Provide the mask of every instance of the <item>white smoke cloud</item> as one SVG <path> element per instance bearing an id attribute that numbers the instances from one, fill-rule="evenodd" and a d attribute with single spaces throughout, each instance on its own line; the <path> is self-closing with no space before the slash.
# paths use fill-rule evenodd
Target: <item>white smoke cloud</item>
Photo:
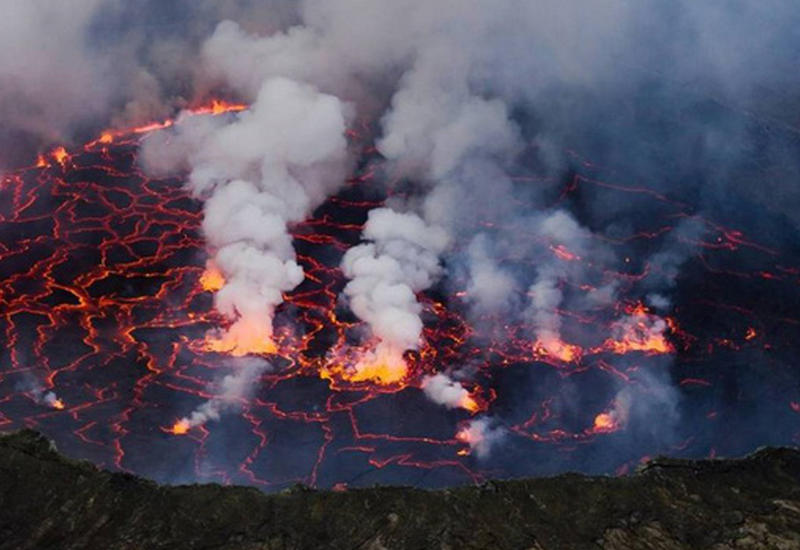
<path id="1" fill-rule="evenodd" d="M 344 292 L 353 313 L 368 324 L 372 333 L 381 343 L 381 352 L 397 358 L 405 350 L 418 348 L 423 326 L 420 316 L 421 308 L 415 293 L 430 287 L 442 273 L 438 257 L 448 244 L 449 238 L 442 228 L 427 225 L 418 215 L 410 213 L 399 213 L 387 208 L 381 208 L 370 211 L 362 236 L 369 241 L 348 250 L 341 261 L 344 275 L 351 280 L 345 287 Z"/>
<path id="2" fill-rule="evenodd" d="M 110 94 L 110 85 L 103 77 L 108 65 L 100 53 L 92 50 L 86 40 L 93 18 L 103 4 L 103 0 L 78 0 L 68 3 L 50 2 L 46 0 L 32 0 L 23 2 L 4 0 L 0 5 L 4 11 L 0 22 L 0 113 L 4 126 L 41 136 L 48 140 L 63 139 L 68 127 L 78 121 L 97 116 L 105 106 Z"/>
<path id="3" fill-rule="evenodd" d="M 262 374 L 271 370 L 272 367 L 270 363 L 260 358 L 247 357 L 229 362 L 229 366 L 234 369 L 233 373 L 226 376 L 211 388 L 217 395 L 199 406 L 187 416 L 180 419 L 172 429 L 178 432 L 184 432 L 192 428 L 203 425 L 210 421 L 219 421 L 223 413 L 240 410 L 246 402 L 258 389 L 257 383 Z"/>
<path id="4" fill-rule="evenodd" d="M 705 229 L 700 221 L 694 218 L 688 218 L 681 221 L 670 234 L 667 240 L 662 247 L 648 258 L 647 263 L 649 270 L 645 285 L 650 291 L 647 297 L 648 302 L 654 307 L 665 310 L 671 306 L 671 300 L 669 296 L 675 287 L 683 265 L 695 251 L 695 242 L 701 239 Z"/>
<path id="5" fill-rule="evenodd" d="M 612 3 L 601 15 L 583 5 L 580 9 L 551 2 L 534 9 L 515 2 L 491 3 L 378 2 L 368 6 L 347 0 L 328 2 L 306 1 L 301 10 L 304 24 L 267 36 L 251 35 L 234 22 L 222 22 L 203 48 L 208 69 L 246 95 L 254 96 L 264 78 L 280 75 L 311 82 L 323 90 L 353 99 L 361 112 L 380 118 L 382 132 L 375 144 L 397 175 L 411 177 L 423 184 L 423 199 L 398 206 L 401 210 L 418 211 L 426 223 L 443 228 L 452 243 L 451 255 L 466 266 L 465 290 L 477 314 L 507 311 L 516 298 L 520 281 L 499 266 L 490 250 L 498 245 L 497 239 L 513 240 L 512 231 L 475 238 L 470 245 L 461 230 L 478 217 L 491 224 L 512 219 L 532 219 L 526 203 L 518 200 L 507 171 L 524 146 L 521 132 L 510 113 L 518 100 L 531 100 L 550 83 L 584 84 L 603 79 L 600 67 L 624 50 L 622 32 L 636 14 L 621 3 Z M 409 284 L 396 259 L 410 254 L 405 250 L 381 250 L 381 242 L 364 233 L 365 244 L 350 250 L 342 262 L 345 275 L 354 280 L 344 289 L 354 313 L 369 324 L 375 337 L 397 352 L 417 347 L 422 326 L 414 293 L 432 284 Z M 527 316 L 533 323 L 536 337 L 553 346 L 560 346 L 561 319 L 556 310 L 569 298 L 561 291 L 564 283 L 578 280 L 583 268 L 550 258 L 537 263 L 537 276 L 530 284 Z M 608 258 L 608 252 L 589 244 L 590 233 L 563 210 L 533 216 L 537 235 L 581 257 Z M 612 283 L 584 295 L 577 307 L 588 308 L 612 302 L 616 289 Z M 514 60 L 524 72 L 508 71 L 507 48 L 551 48 L 554 58 L 527 54 Z M 376 88 L 384 95 L 382 115 L 366 97 L 376 81 L 389 84 Z M 562 30 L 581 27 L 582 40 L 565 39 Z M 438 265 L 438 259 L 426 253 L 425 264 Z M 532 74 L 540 75 L 542 83 L 529 82 Z M 601 50 L 590 45 L 602 42 Z"/>
<path id="6" fill-rule="evenodd" d="M 469 244 L 466 252 L 468 259 L 469 279 L 466 287 L 467 299 L 478 313 L 503 311 L 509 308 L 518 290 L 518 284 L 512 274 L 502 268 L 491 255 L 491 241 L 483 234 L 479 234 Z"/>
<path id="7" fill-rule="evenodd" d="M 64 408 L 64 403 L 52 389 L 47 389 L 41 381 L 32 375 L 25 375 L 22 381 L 15 386 L 17 390 L 25 392 L 33 399 L 36 404 L 58 409 Z"/>
<path id="8" fill-rule="evenodd" d="M 563 298 L 563 293 L 559 287 L 558 273 L 551 270 L 540 269 L 536 280 L 527 291 L 530 297 L 529 314 L 531 318 L 535 335 L 551 353 L 557 351 L 547 346 L 559 346 L 561 327 L 561 316 L 556 309 L 560 306 Z"/>
<path id="9" fill-rule="evenodd" d="M 480 459 L 484 459 L 488 458 L 494 448 L 503 442 L 507 435 L 507 431 L 492 418 L 483 416 L 469 421 L 464 426 L 456 435 L 456 439 L 469 445 L 471 452 Z"/>
<path id="10" fill-rule="evenodd" d="M 215 295 L 215 305 L 219 311 L 235 322 L 222 338 L 221 349 L 230 349 L 238 354 L 262 350 L 261 345 L 271 339 L 274 310 L 283 300 L 283 293 L 293 289 L 303 280 L 303 270 L 296 262 L 288 226 L 303 219 L 344 181 L 347 153 L 345 137 L 347 107 L 335 97 L 319 93 L 312 87 L 282 78 L 273 78 L 264 83 L 255 102 L 249 110 L 224 123 L 204 121 L 178 124 L 176 130 L 156 135 L 142 146 L 142 160 L 145 166 L 156 173 L 190 167 L 188 186 L 197 197 L 205 198 L 203 229 L 215 263 L 225 278 L 225 284 Z"/>
<path id="11" fill-rule="evenodd" d="M 578 224 L 572 216 L 560 210 L 541 216 L 534 227 L 536 236 L 542 238 L 550 250 L 557 251 L 542 259 L 537 267 L 536 278 L 527 291 L 530 301 L 525 315 L 532 323 L 535 337 L 549 353 L 558 355 L 562 347 L 561 337 L 562 317 L 558 311 L 565 299 L 563 285 L 569 281 L 580 281 L 585 268 L 582 261 L 589 253 L 596 258 L 609 254 L 604 250 L 592 250 L 590 232 Z M 593 306 L 602 301 L 609 303 L 614 299 L 613 288 L 606 287 L 582 297 L 583 307 Z"/>
<path id="12" fill-rule="evenodd" d="M 680 402 L 680 394 L 665 374 L 657 371 L 652 372 L 644 371 L 637 373 L 634 380 L 623 387 L 617 392 L 608 410 L 601 414 L 601 422 L 595 422 L 595 427 L 601 430 L 605 428 L 633 430 L 628 435 L 635 438 L 645 434 L 658 435 L 664 440 L 668 440 L 679 419 L 678 409 Z"/>
<path id="13" fill-rule="evenodd" d="M 424 377 L 422 381 L 422 387 L 423 391 L 428 398 L 435 403 L 444 406 L 449 409 L 464 407 L 470 398 L 469 392 L 459 383 L 453 380 L 444 373 L 437 373 L 437 374 Z"/>

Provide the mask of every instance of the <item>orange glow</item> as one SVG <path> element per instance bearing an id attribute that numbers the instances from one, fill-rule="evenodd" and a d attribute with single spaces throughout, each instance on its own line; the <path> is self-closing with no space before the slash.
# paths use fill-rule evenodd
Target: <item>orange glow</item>
<path id="1" fill-rule="evenodd" d="M 43 155 L 42 156 L 41 154 L 37 156 L 37 161 L 35 166 L 38 168 L 44 168 L 49 166 L 49 164 Z"/>
<path id="2" fill-rule="evenodd" d="M 574 254 L 568 250 L 565 246 L 561 245 L 551 245 L 550 250 L 560 259 L 566 261 L 575 261 L 580 260 L 580 257 Z"/>
<path id="3" fill-rule="evenodd" d="M 164 129 L 170 127 L 174 124 L 174 120 L 168 120 L 163 122 L 157 123 L 153 123 L 137 127 L 132 128 L 131 132 L 136 134 L 147 133 L 157 130 Z"/>
<path id="4" fill-rule="evenodd" d="M 674 326 L 674 322 L 669 318 L 665 319 L 650 313 L 644 305 L 640 303 L 627 310 L 629 317 L 614 324 L 616 336 L 605 341 L 601 347 L 595 350 L 600 352 L 605 351 L 617 354 L 626 354 L 632 352 L 642 352 L 653 355 L 660 354 L 666 354 L 674 352 L 674 348 L 665 336 L 666 328 Z"/>
<path id="5" fill-rule="evenodd" d="M 216 265 L 212 261 L 208 261 L 204 272 L 200 279 L 200 283 L 203 289 L 203 290 L 213 292 L 220 290 L 225 284 L 225 277 Z"/>
<path id="6" fill-rule="evenodd" d="M 666 339 L 663 334 L 652 334 L 646 335 L 637 331 L 626 334 L 619 340 L 609 339 L 604 343 L 603 348 L 607 351 L 617 354 L 626 354 L 632 352 L 642 352 L 650 354 L 665 354 L 672 353 L 674 350 L 672 346 Z"/>
<path id="7" fill-rule="evenodd" d="M 63 167 L 68 159 L 69 161 L 69 156 L 66 150 L 63 146 L 59 146 L 54 149 L 51 154 L 56 161 Z"/>
<path id="8" fill-rule="evenodd" d="M 235 103 L 231 103 L 224 100 L 217 99 L 213 99 L 210 104 L 206 104 L 187 109 L 188 112 L 192 114 L 206 114 L 219 115 L 232 112 L 239 112 L 245 110 L 249 107 L 247 104 Z"/>
<path id="9" fill-rule="evenodd" d="M 189 423 L 186 419 L 182 419 L 176 422 L 169 431 L 176 435 L 184 435 L 189 432 L 190 427 Z"/>
<path id="10" fill-rule="evenodd" d="M 353 382 L 373 381 L 379 384 L 386 385 L 398 383 L 404 379 L 408 369 L 405 361 L 401 353 L 397 353 L 384 349 L 380 349 L 371 357 L 366 357 L 357 363 L 354 371 L 349 379 Z"/>
<path id="11" fill-rule="evenodd" d="M 248 106 L 244 104 L 235 104 L 229 103 L 223 100 L 213 99 L 211 109 L 212 114 L 217 115 L 229 112 L 236 112 L 244 110 L 248 108 Z"/>
<path id="12" fill-rule="evenodd" d="M 101 134 L 101 136 L 98 140 L 99 143 L 108 144 L 112 143 L 114 138 L 113 134 L 109 131 L 106 131 Z"/>
<path id="13" fill-rule="evenodd" d="M 460 401 L 459 406 L 462 408 L 472 413 L 477 413 L 480 409 L 480 405 L 471 395 L 467 395 Z"/>
<path id="14" fill-rule="evenodd" d="M 555 337 L 542 340 L 537 340 L 534 344 L 534 352 L 537 356 L 544 357 L 548 357 L 559 360 L 566 363 L 579 361 L 583 355 L 583 351 L 580 346 L 569 344 Z"/>
<path id="15" fill-rule="evenodd" d="M 745 340 L 749 341 L 757 337 L 757 332 L 753 327 L 749 327 L 746 332 L 745 336 Z"/>
<path id="16" fill-rule="evenodd" d="M 355 363 L 352 367 L 340 362 L 332 364 L 323 368 L 320 372 L 321 378 L 330 379 L 335 376 L 349 382 L 355 383 L 364 382 L 373 382 L 380 385 L 394 385 L 403 381 L 408 373 L 408 366 L 401 352 L 383 344 L 379 344 L 375 350 L 366 352 Z"/>
<path id="17" fill-rule="evenodd" d="M 52 407 L 59 410 L 64 410 L 65 406 L 64 402 L 60 399 L 56 399 L 51 403 Z"/>
<path id="18" fill-rule="evenodd" d="M 469 444 L 474 441 L 473 434 L 467 427 L 464 427 L 459 430 L 456 435 L 455 438 L 462 443 Z"/>
<path id="19" fill-rule="evenodd" d="M 647 307 L 641 302 L 637 302 L 635 305 L 626 307 L 626 311 L 629 315 L 636 316 L 646 316 L 650 315 Z"/>
<path id="20" fill-rule="evenodd" d="M 612 415 L 608 413 L 599 413 L 595 418 L 593 431 L 598 432 L 609 432 L 614 431 L 617 427 L 616 423 Z"/>
<path id="21" fill-rule="evenodd" d="M 270 328 L 266 323 L 239 318 L 222 336 L 207 336 L 205 342 L 206 351 L 229 354 L 235 357 L 239 357 L 251 354 L 257 355 L 272 354 L 277 351 L 277 347 L 271 337 Z"/>
<path id="22" fill-rule="evenodd" d="M 461 449 L 456 453 L 460 456 L 466 456 L 471 454 L 472 450 L 478 446 L 484 440 L 484 436 L 479 430 L 475 430 L 468 426 L 464 426 L 456 433 L 455 438 L 458 441 L 470 447 Z"/>

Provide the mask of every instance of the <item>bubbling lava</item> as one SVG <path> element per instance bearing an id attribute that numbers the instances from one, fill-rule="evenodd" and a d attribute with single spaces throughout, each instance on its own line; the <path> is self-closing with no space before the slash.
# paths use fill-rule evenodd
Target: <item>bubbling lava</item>
<path id="1" fill-rule="evenodd" d="M 713 366 L 733 353 L 792 350 L 791 331 L 800 321 L 788 315 L 773 317 L 754 300 L 732 301 L 726 293 L 695 299 L 669 316 L 657 315 L 631 293 L 650 268 L 642 263 L 623 273 L 592 266 L 586 269 L 600 279 L 617 281 L 622 298 L 609 311 L 559 312 L 565 325 L 601 327 L 599 341 L 583 346 L 560 334 L 534 334 L 532 327 L 487 319 L 503 330 L 488 336 L 467 320 L 468 294 L 420 293 L 425 329 L 419 350 L 398 350 L 358 339 L 364 328 L 338 299 L 346 281 L 337 265 L 344 251 L 357 244 L 368 211 L 384 203 L 371 167 L 357 174 L 307 220 L 292 227 L 296 251 L 307 277 L 276 311 L 275 328 L 239 319 L 232 327 L 213 308 L 212 296 L 225 282 L 222 272 L 207 258 L 200 230 L 201 209 L 176 179 L 149 179 L 135 164 L 140 137 L 176 123 L 169 120 L 126 130 L 110 130 L 80 148 L 56 147 L 29 167 L 6 175 L 0 185 L 0 306 L 5 348 L 0 356 L 0 430 L 29 426 L 45 431 L 67 453 L 104 466 L 170 482 L 205 480 L 253 484 L 274 490 L 298 482 L 327 487 L 387 483 L 445 486 L 497 476 L 542 474 L 569 469 L 624 471 L 644 455 L 660 452 L 712 455 L 724 438 L 713 429 L 680 429 L 679 437 L 665 446 L 653 441 L 616 454 L 605 452 L 624 439 L 634 421 L 624 388 L 635 387 L 642 371 L 669 369 L 657 359 L 677 360 L 671 376 L 695 406 L 694 419 L 711 425 L 723 416 L 708 396 L 727 376 Z M 778 252 L 714 222 L 701 220 L 706 228 L 695 262 L 708 278 L 742 279 L 766 292 L 770 285 L 797 286 L 800 272 L 780 259 Z M 216 397 L 213 383 L 230 370 L 232 357 L 259 356 L 272 365 L 257 377 L 252 398 L 241 400 L 220 418 L 192 425 L 184 415 Z M 580 174 L 565 186 L 561 201 L 580 188 L 651 202 L 663 210 L 662 221 L 694 216 L 685 205 L 641 187 L 611 184 Z M 469 374 L 453 407 L 440 407 L 423 397 L 424 377 L 462 366 Z M 621 239 L 601 238 L 624 251 L 631 242 L 655 242 L 673 229 L 659 222 Z M 194 116 L 229 116 L 248 107 L 216 100 L 193 110 Z M 567 384 L 593 389 L 574 407 L 556 406 Z M 747 254 L 749 271 L 724 271 L 714 257 Z M 794 418 L 800 410 L 800 393 L 787 390 L 780 411 Z M 558 262 L 587 262 L 563 246 L 545 246 Z M 707 311 L 726 312 L 731 322 L 722 326 L 695 321 Z M 501 440 L 518 450 L 505 461 L 491 454 L 489 445 Z M 595 447 L 614 457 L 589 467 Z M 530 386 L 531 372 L 544 382 Z"/>

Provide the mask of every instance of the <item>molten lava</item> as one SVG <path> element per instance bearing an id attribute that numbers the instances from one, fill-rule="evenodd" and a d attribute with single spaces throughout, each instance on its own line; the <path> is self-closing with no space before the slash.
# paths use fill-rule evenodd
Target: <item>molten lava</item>
<path id="1" fill-rule="evenodd" d="M 481 408 L 480 404 L 470 395 L 466 395 L 460 400 L 459 405 L 462 408 L 472 413 L 478 412 Z"/>
<path id="2" fill-rule="evenodd" d="M 563 245 L 551 245 L 550 250 L 560 259 L 566 261 L 578 261 L 582 258 L 571 252 Z"/>
<path id="3" fill-rule="evenodd" d="M 569 344 L 554 336 L 549 337 L 544 340 L 538 340 L 533 344 L 534 354 L 539 357 L 550 357 L 566 363 L 579 362 L 583 354 L 583 350 L 580 346 Z"/>
<path id="4" fill-rule="evenodd" d="M 403 483 L 438 486 L 480 481 L 488 476 L 550 473 L 544 465 L 612 472 L 623 463 L 636 463 L 642 455 L 660 452 L 706 455 L 712 449 L 734 455 L 751 449 L 716 426 L 739 426 L 753 403 L 739 411 L 734 403 L 747 386 L 729 365 L 762 365 L 761 377 L 779 370 L 770 358 L 794 355 L 799 318 L 768 300 L 798 286 L 800 271 L 770 248 L 709 220 L 698 242 L 702 253 L 688 260 L 705 292 L 661 316 L 637 302 L 645 293 L 639 285 L 651 267 L 637 262 L 659 248 L 677 220 L 696 215 L 694 208 L 635 185 L 610 184 L 581 174 L 565 186 L 564 198 L 580 190 L 610 200 L 642 200 L 650 210 L 627 235 L 603 236 L 626 267 L 597 265 L 563 247 L 537 242 L 541 252 L 580 267 L 586 277 L 563 291 L 586 292 L 611 284 L 621 301 L 589 310 L 555 310 L 564 333 L 543 336 L 513 320 L 469 317 L 466 291 L 419 293 L 425 327 L 419 350 L 391 350 L 364 339 L 365 330 L 339 302 L 345 280 L 338 266 L 344 251 L 358 243 L 367 212 L 385 202 L 371 162 L 307 220 L 292 227 L 293 243 L 307 278 L 275 312 L 275 325 L 242 317 L 233 322 L 215 310 L 213 293 L 224 285 L 224 274 L 206 260 L 201 207 L 176 178 L 150 180 L 137 165 L 137 147 L 142 135 L 180 123 L 169 120 L 123 130 L 108 130 L 80 149 L 57 148 L 40 156 L 37 165 L 4 175 L 0 188 L 0 306 L 0 429 L 37 427 L 74 455 L 104 466 L 171 482 L 212 481 L 253 484 L 276 490 L 299 482 L 322 486 Z M 640 443 L 632 427 L 650 434 L 663 417 L 636 418 L 618 396 L 622 388 L 644 405 L 658 397 L 645 383 L 656 375 L 671 380 L 692 415 L 676 426 L 680 441 Z M 237 368 L 228 355 L 266 360 L 275 368 L 260 376 L 251 398 L 220 409 L 203 425 L 196 423 L 190 413 L 219 397 L 217 387 Z M 459 369 L 463 393 L 443 407 L 424 396 L 422 379 Z M 796 426 L 800 391 L 785 383 L 769 393 L 787 426 Z M 218 101 L 194 109 L 195 116 L 233 116 L 247 106 Z M 611 439 L 633 435 L 622 451 Z M 46 402 L 42 387 L 64 398 Z M 495 460 L 490 443 L 507 444 Z M 475 219 L 475 232 L 488 229 Z M 743 257 L 736 270 L 725 267 Z M 513 264 L 521 273 L 532 266 Z M 597 466 L 597 457 L 614 457 Z"/>
<path id="5" fill-rule="evenodd" d="M 608 351 L 618 354 L 625 354 L 633 352 L 643 352 L 649 354 L 666 354 L 671 353 L 675 350 L 668 340 L 665 334 L 669 326 L 666 320 L 650 313 L 641 303 L 628 311 L 628 316 L 612 325 L 612 332 L 615 336 L 605 341 L 603 348 Z"/>
<path id="6" fill-rule="evenodd" d="M 69 155 L 66 150 L 63 146 L 59 146 L 54 149 L 51 154 L 56 161 L 63 167 L 69 159 Z"/>
<path id="7" fill-rule="evenodd" d="M 277 352 L 277 346 L 273 340 L 271 328 L 267 322 L 261 319 L 253 319 L 242 317 L 221 334 L 215 330 L 208 334 L 205 340 L 205 350 L 212 352 L 228 354 L 235 357 L 242 357 L 246 355 L 268 355 Z"/>
<path id="8" fill-rule="evenodd" d="M 200 279 L 200 283 L 204 291 L 215 292 L 221 289 L 225 283 L 225 277 L 219 269 L 210 259 L 206 264 L 206 268 Z"/>
<path id="9" fill-rule="evenodd" d="M 176 421 L 175 423 L 169 431 L 175 435 L 184 435 L 188 433 L 190 428 L 190 424 L 187 420 L 181 419 L 183 420 Z"/>
<path id="10" fill-rule="evenodd" d="M 618 428 L 617 424 L 612 414 L 608 413 L 600 413 L 595 417 L 593 429 L 594 433 L 609 433 L 617 430 Z"/>
<path id="11" fill-rule="evenodd" d="M 356 358 L 351 354 L 340 360 L 335 360 L 330 364 L 323 367 L 319 374 L 324 378 L 329 379 L 335 378 L 352 383 L 372 382 L 379 385 L 388 386 L 399 384 L 405 379 L 408 373 L 408 366 L 402 352 L 380 343 L 374 350 L 362 350 L 358 352 Z"/>

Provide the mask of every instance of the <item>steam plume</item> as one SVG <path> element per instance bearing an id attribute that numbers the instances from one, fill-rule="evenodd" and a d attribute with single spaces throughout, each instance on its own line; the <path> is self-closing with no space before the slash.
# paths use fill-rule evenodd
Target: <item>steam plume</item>
<path id="1" fill-rule="evenodd" d="M 422 388 L 426 396 L 435 403 L 442 405 L 449 409 L 458 408 L 464 408 L 468 410 L 475 410 L 476 404 L 466 389 L 459 383 L 453 380 L 447 375 L 443 373 L 437 373 L 437 374 L 423 378 L 422 384 Z"/>
<path id="2" fill-rule="evenodd" d="M 205 199 L 203 228 L 216 266 L 226 281 L 215 297 L 215 306 L 234 323 L 225 333 L 211 342 L 212 349 L 231 352 L 235 355 L 273 350 L 272 323 L 275 307 L 283 301 L 282 294 L 296 287 L 303 279 L 302 269 L 295 260 L 287 224 L 300 221 L 343 182 L 346 157 L 345 126 L 345 106 L 335 97 L 319 93 L 310 87 L 280 77 L 265 82 L 252 108 L 230 121 L 217 124 L 207 121 L 178 126 L 176 132 L 158 135 L 144 144 L 142 158 L 151 171 L 161 172 L 187 165 L 191 168 L 187 186 L 197 195 Z"/>
<path id="3" fill-rule="evenodd" d="M 371 211 L 362 236 L 370 242 L 354 247 L 347 251 L 342 261 L 343 272 L 350 280 L 344 290 L 352 310 L 361 319 L 367 322 L 378 343 L 372 356 L 363 360 L 360 368 L 367 368 L 376 362 L 389 365 L 401 377 L 405 372 L 402 354 L 405 350 L 418 348 L 423 325 L 420 316 L 421 307 L 416 298 L 416 293 L 430 287 L 441 273 L 438 257 L 448 244 L 448 236 L 441 228 L 428 226 L 417 214 L 400 213 L 382 207 Z"/>
<path id="4" fill-rule="evenodd" d="M 497 424 L 495 420 L 489 417 L 482 417 L 471 420 L 465 424 L 463 428 L 457 433 L 456 438 L 460 441 L 469 445 L 471 451 L 480 459 L 484 459 L 488 458 L 494 447 L 502 442 L 507 434 L 506 430 Z"/>
<path id="5" fill-rule="evenodd" d="M 187 416 L 178 420 L 172 428 L 173 433 L 182 434 L 195 427 L 203 425 L 210 421 L 219 421 L 223 413 L 240 409 L 246 401 L 254 394 L 257 387 L 257 382 L 261 375 L 272 368 L 268 362 L 259 358 L 242 358 L 230 363 L 234 370 L 232 374 L 226 375 L 212 390 L 218 394 L 199 406 Z"/>

